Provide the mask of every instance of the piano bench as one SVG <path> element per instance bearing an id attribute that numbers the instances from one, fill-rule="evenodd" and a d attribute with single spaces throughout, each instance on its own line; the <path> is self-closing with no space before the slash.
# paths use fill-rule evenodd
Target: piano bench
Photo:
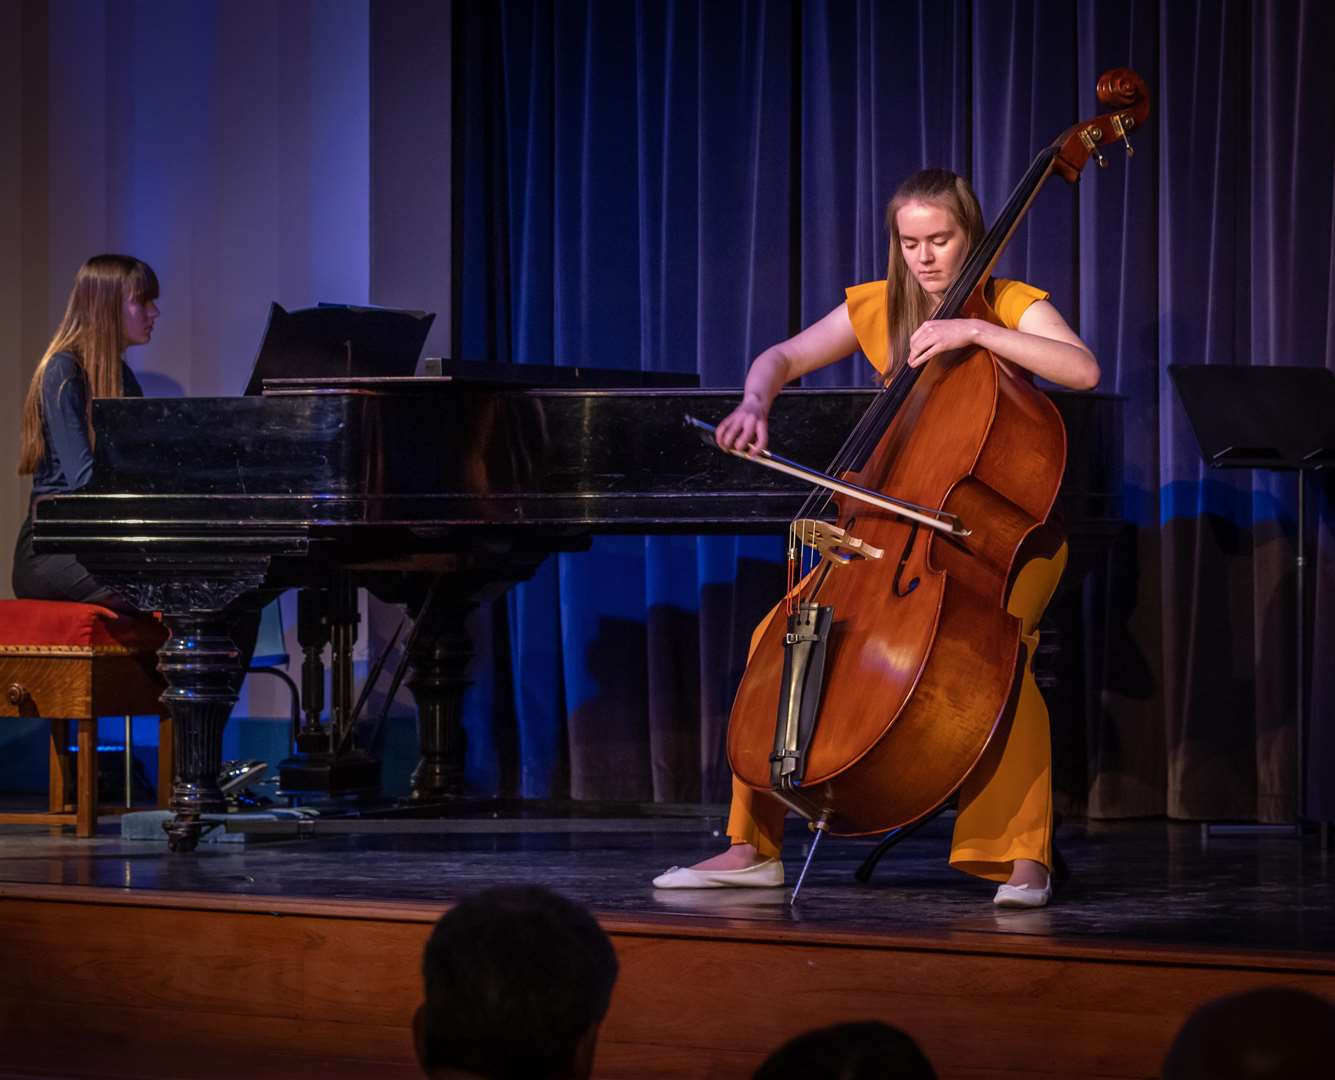
<path id="1" fill-rule="evenodd" d="M 158 806 L 168 806 L 173 772 L 172 727 L 159 702 L 166 685 L 157 670 L 157 651 L 166 638 L 166 630 L 155 618 L 123 616 L 98 605 L 59 601 L 0 600 L 0 718 L 42 718 L 50 720 L 48 812 L 0 813 L 0 823 L 74 825 L 76 837 L 94 836 L 98 811 L 97 720 L 99 716 L 156 714 L 160 716 Z M 77 778 L 71 803 L 69 722 L 77 726 Z"/>

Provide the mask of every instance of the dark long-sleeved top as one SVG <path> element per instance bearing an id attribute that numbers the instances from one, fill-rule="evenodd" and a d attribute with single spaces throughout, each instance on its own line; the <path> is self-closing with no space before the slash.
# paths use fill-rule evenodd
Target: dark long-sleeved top
<path id="1" fill-rule="evenodd" d="M 92 477 L 93 455 L 85 423 L 89 391 L 86 375 L 82 366 L 71 353 L 62 352 L 53 355 L 47 363 L 41 385 L 44 455 L 34 474 L 32 496 L 74 490 L 85 486 Z M 123 396 L 142 397 L 142 389 L 130 368 L 122 361 Z"/>

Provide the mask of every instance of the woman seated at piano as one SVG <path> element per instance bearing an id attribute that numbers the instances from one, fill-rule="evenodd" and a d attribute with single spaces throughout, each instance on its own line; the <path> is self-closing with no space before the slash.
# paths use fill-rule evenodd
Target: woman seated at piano
<path id="1" fill-rule="evenodd" d="M 127 255 L 105 254 L 89 258 L 77 271 L 64 315 L 31 380 L 22 411 L 19 473 L 33 475 L 32 497 L 78 490 L 90 481 L 93 469 L 91 400 L 96 397 L 143 397 L 137 378 L 122 357 L 127 348 L 149 343 L 158 316 L 159 281 L 149 265 Z M 12 584 L 16 598 L 62 600 L 98 604 L 128 615 L 137 613 L 127 600 L 97 581 L 72 555 L 35 554 L 31 546 L 31 505 L 19 532 L 14 558 Z"/>
<path id="2" fill-rule="evenodd" d="M 716 439 L 724 449 L 765 448 L 770 405 L 785 384 L 862 349 L 883 377 L 894 374 L 893 356 L 917 367 L 942 352 L 981 346 L 1028 378 L 1037 375 L 1064 387 L 1081 390 L 1095 388 L 1101 373 L 1095 357 L 1041 290 L 1019 281 L 992 279 L 987 296 L 1003 325 L 975 319 L 930 320 L 985 229 L 978 199 L 967 181 L 943 169 L 927 169 L 910 176 L 897 191 L 885 211 L 889 243 L 889 279 L 849 287 L 844 303 L 793 337 L 761 352 L 750 367 L 741 404 L 717 426 Z M 950 863 L 959 870 L 1000 884 L 993 902 L 1000 906 L 1039 907 L 1051 899 L 1052 807 L 1049 715 L 1028 665 L 1008 737 L 990 749 L 961 786 Z M 779 800 L 734 779 L 727 850 L 688 868 L 674 867 L 653 880 L 657 888 L 773 887 L 783 885 L 783 867 L 779 859 L 786 808 Z M 1052 559 L 1036 559 L 1018 576 L 1007 609 L 1020 619 L 1030 659 L 1038 642 L 1037 626 L 1066 562 L 1065 544 Z"/>

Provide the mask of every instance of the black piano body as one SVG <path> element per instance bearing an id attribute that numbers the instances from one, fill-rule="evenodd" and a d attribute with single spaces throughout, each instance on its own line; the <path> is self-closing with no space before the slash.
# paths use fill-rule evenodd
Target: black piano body
<path id="1" fill-rule="evenodd" d="M 79 492 L 40 499 L 33 514 L 36 549 L 75 553 L 99 577 L 144 610 L 160 612 L 172 635 L 160 654 L 177 746 L 169 838 L 174 850 L 190 850 L 198 840 L 201 814 L 223 809 L 218 785 L 222 732 L 244 675 L 227 630 L 236 610 L 256 608 L 288 587 L 324 587 L 334 576 L 415 610 L 419 618 L 409 682 L 419 709 L 423 760 L 414 776 L 414 796 L 445 797 L 460 785 L 458 707 L 471 646 L 461 628 L 466 611 L 524 579 L 552 552 L 582 550 L 594 534 L 780 532 L 799 511 L 810 488 L 707 447 L 681 423 L 685 413 L 716 423 L 737 403 L 737 390 L 594 386 L 517 384 L 512 367 L 502 377 L 272 380 L 259 397 L 97 400 L 92 419 L 97 434 L 93 483 Z M 1100 547 L 1120 526 L 1120 399 L 1110 395 L 1053 392 L 1069 433 L 1068 470 L 1059 508 L 1074 546 Z M 831 460 L 875 391 L 794 389 L 779 395 L 770 418 L 775 451 L 812 464 Z"/>

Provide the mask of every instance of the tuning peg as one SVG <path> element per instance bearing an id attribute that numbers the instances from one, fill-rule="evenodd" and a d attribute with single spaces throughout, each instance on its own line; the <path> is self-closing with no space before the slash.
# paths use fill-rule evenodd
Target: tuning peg
<path id="1" fill-rule="evenodd" d="M 1091 125 L 1080 132 L 1080 137 L 1085 146 L 1096 160 L 1100 168 L 1106 168 L 1108 163 L 1097 145 L 1101 138 L 1102 133 L 1097 125 Z"/>
<path id="2" fill-rule="evenodd" d="M 1111 125 L 1116 135 L 1120 137 L 1124 144 L 1128 157 L 1133 157 L 1135 152 L 1129 141 L 1128 132 L 1134 125 L 1134 120 L 1129 116 L 1124 118 L 1119 114 L 1114 114 L 1111 119 Z"/>

